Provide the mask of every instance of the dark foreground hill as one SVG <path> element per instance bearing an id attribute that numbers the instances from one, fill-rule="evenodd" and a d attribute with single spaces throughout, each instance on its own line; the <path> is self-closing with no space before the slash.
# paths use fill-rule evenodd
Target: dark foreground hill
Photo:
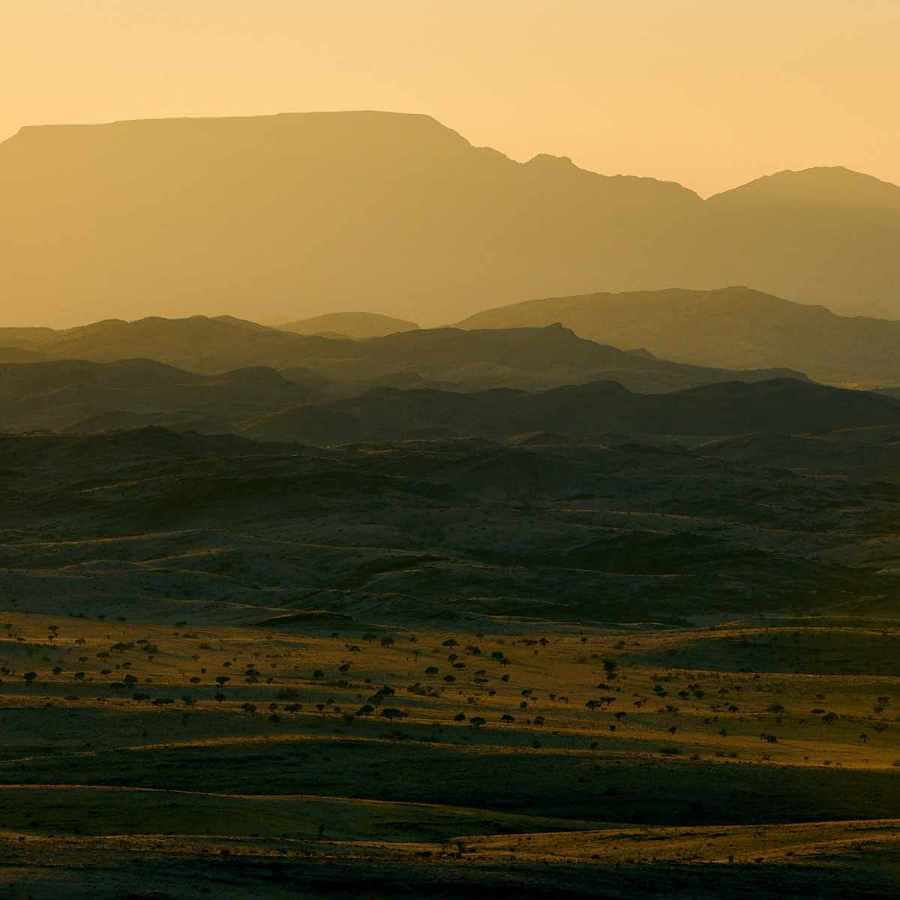
<path id="1" fill-rule="evenodd" d="M 868 544 L 900 510 L 897 485 L 772 466 L 772 458 L 727 454 L 724 446 L 693 449 L 610 439 L 605 446 L 516 445 L 478 440 L 359 445 L 330 450 L 259 444 L 234 436 L 207 437 L 146 429 L 87 437 L 7 437 L 0 440 L 0 591 L 16 608 L 125 615 L 131 620 L 245 621 L 312 609 L 377 620 L 483 618 L 505 615 L 585 621 L 690 617 L 716 611 L 818 607 L 890 593 L 891 577 L 882 571 L 895 543 Z"/>
<path id="2" fill-rule="evenodd" d="M 111 361 L 140 358 L 154 360 L 189 371 L 214 374 L 250 367 L 265 367 L 282 370 L 292 379 L 308 380 L 312 374 L 352 386 L 377 382 L 467 388 L 513 387 L 534 389 L 612 378 L 637 391 L 664 391 L 727 380 L 756 380 L 798 373 L 783 369 L 739 371 L 707 368 L 669 362 L 645 352 L 624 351 L 581 338 L 561 326 L 476 331 L 450 328 L 408 331 L 365 340 L 295 334 L 228 317 L 182 319 L 147 318 L 131 322 L 112 320 L 61 331 L 0 328 L 0 346 L 21 347 L 27 359 Z"/>
<path id="3" fill-rule="evenodd" d="M 900 547 L 896 425 L 814 435 L 748 435 L 684 446 L 673 440 L 608 437 L 602 447 L 544 433 L 506 442 L 479 439 L 362 444 L 326 449 L 148 429 L 89 436 L 0 436 L 0 726 L 1 896 L 90 900 L 232 897 L 275 898 L 434 897 L 443 900 L 645 898 L 760 900 L 897 896 L 900 837 L 897 726 Z M 890 480 L 851 466 L 875 446 L 896 456 Z"/>
<path id="4" fill-rule="evenodd" d="M 714 291 L 672 290 L 615 294 L 601 293 L 533 300 L 480 312 L 461 323 L 461 327 L 484 328 L 540 327 L 559 322 L 586 338 L 626 349 L 645 348 L 662 357 L 700 365 L 737 367 L 786 366 L 802 370 L 817 380 L 871 386 L 900 383 L 900 321 L 836 315 L 823 307 L 798 304 L 746 288 L 734 287 Z"/>
<path id="5" fill-rule="evenodd" d="M 582 440 L 601 436 L 608 432 L 679 435 L 727 435 L 753 433 L 802 433 L 871 426 L 900 426 L 900 402 L 878 394 L 838 389 L 791 379 L 777 379 L 753 383 L 729 382 L 664 394 L 633 394 L 617 383 L 604 381 L 534 393 L 506 390 L 466 393 L 426 390 L 377 389 L 352 398 L 314 404 L 273 414 L 250 425 L 245 433 L 265 440 L 297 440 L 325 444 L 361 440 L 390 440 L 432 436 L 473 436 L 504 438 L 531 433 L 549 432 Z"/>
<path id="6" fill-rule="evenodd" d="M 766 378 L 767 371 L 732 372 L 669 363 L 639 352 L 627 353 L 579 339 L 563 328 L 507 331 L 423 331 L 360 342 L 338 341 L 343 357 L 307 358 L 308 366 L 278 370 L 259 365 L 206 376 L 143 358 L 102 363 L 80 360 L 0 364 L 0 428 L 14 433 L 41 430 L 93 433 L 151 425 L 210 433 L 240 433 L 267 440 L 294 440 L 322 444 L 432 436 L 479 436 L 504 439 L 525 434 L 552 433 L 582 440 L 612 432 L 654 434 L 711 435 L 808 432 L 900 424 L 900 402 L 887 395 L 831 388 L 796 378 Z M 517 387 L 476 388 L 511 383 Z M 560 381 L 564 386 L 541 390 Z"/>
<path id="7" fill-rule="evenodd" d="M 569 159 L 542 154 L 521 164 L 492 149 L 478 147 L 427 116 L 344 111 L 245 118 L 136 121 L 103 125 L 27 127 L 0 145 L 0 188 L 5 214 L 0 221 L 0 297 L 33 321 L 72 324 L 90 318 L 227 312 L 279 321 L 346 308 L 384 312 L 416 321 L 454 321 L 492 303 L 597 290 L 646 290 L 682 285 L 710 288 L 739 283 L 846 311 L 900 315 L 900 188 L 838 167 L 780 173 L 706 200 L 678 184 L 625 176 L 605 176 L 579 169 Z"/>

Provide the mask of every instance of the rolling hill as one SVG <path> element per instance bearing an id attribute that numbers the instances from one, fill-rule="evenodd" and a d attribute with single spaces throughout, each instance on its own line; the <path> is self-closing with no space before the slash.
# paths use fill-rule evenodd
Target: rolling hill
<path id="1" fill-rule="evenodd" d="M 898 883 L 897 584 L 898 485 L 773 469 L 770 462 L 637 441 L 607 446 L 517 446 L 483 440 L 434 441 L 321 449 L 143 429 L 115 434 L 0 436 L 0 668 L 0 722 L 4 728 L 0 895 L 87 900 L 231 897 L 276 898 L 613 898 L 893 898 Z"/>
<path id="2" fill-rule="evenodd" d="M 19 432 L 37 430 L 95 432 L 154 425 L 206 432 L 230 432 L 246 419 L 283 409 L 286 405 L 309 402 L 322 396 L 321 386 L 314 381 L 288 380 L 270 368 L 246 368 L 218 375 L 199 375 L 144 358 L 107 363 L 69 360 L 23 364 L 0 365 L 0 431 Z"/>
<path id="3" fill-rule="evenodd" d="M 127 616 L 129 621 L 257 622 L 279 615 L 318 611 L 364 622 L 439 621 L 502 627 L 506 616 L 580 623 L 599 620 L 633 622 L 638 614 L 671 622 L 721 609 L 756 615 L 763 609 L 808 608 L 894 588 L 896 579 L 880 569 L 895 564 L 896 540 L 890 533 L 880 545 L 870 541 L 898 511 L 897 486 L 772 468 L 771 463 L 643 441 L 527 447 L 481 439 L 365 444 L 328 448 L 254 442 L 234 435 L 208 436 L 148 428 L 100 435 L 0 435 L 0 589 L 21 608 L 53 615 L 65 611 Z M 895 592 L 886 601 L 896 609 Z"/>
<path id="4" fill-rule="evenodd" d="M 353 312 L 336 312 L 292 322 L 280 326 L 281 330 L 302 334 L 314 334 L 361 339 L 386 336 L 394 333 L 414 330 L 419 327 L 416 323 L 375 313 Z"/>

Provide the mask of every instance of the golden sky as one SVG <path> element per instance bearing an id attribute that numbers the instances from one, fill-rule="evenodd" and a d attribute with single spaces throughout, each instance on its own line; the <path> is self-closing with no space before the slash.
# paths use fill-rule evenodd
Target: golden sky
<path id="1" fill-rule="evenodd" d="M 554 0 L 26 0 L 0 0 L 0 140 L 24 125 L 190 115 L 243 115 L 306 110 L 377 109 L 429 113 L 479 145 L 490 145 L 522 161 L 541 151 L 571 156 L 578 165 L 608 174 L 627 173 L 677 180 L 705 195 L 784 168 L 841 164 L 900 184 L 900 0 Z"/>

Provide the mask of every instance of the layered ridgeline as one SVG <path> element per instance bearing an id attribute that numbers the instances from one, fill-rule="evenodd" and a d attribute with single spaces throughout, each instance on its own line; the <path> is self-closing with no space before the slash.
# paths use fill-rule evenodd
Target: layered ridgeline
<path id="1" fill-rule="evenodd" d="M 361 339 L 297 334 L 230 317 L 150 318 L 132 322 L 112 320 L 62 331 L 0 328 L 0 432 L 44 431 L 94 433 L 149 426 L 210 433 L 236 433 L 264 440 L 330 444 L 358 441 L 479 436 L 499 440 L 546 439 L 603 442 L 610 433 L 716 437 L 753 434 L 804 434 L 859 428 L 889 429 L 877 435 L 879 466 L 885 451 L 893 467 L 894 431 L 900 428 L 900 402 L 888 395 L 824 387 L 792 369 L 725 369 L 668 361 L 641 349 L 625 351 L 581 337 L 562 325 L 501 329 L 420 329 Z M 817 453 L 822 445 L 803 443 L 785 451 L 775 446 L 771 462 Z M 725 452 L 753 456 L 770 442 L 725 447 Z"/>
<path id="2" fill-rule="evenodd" d="M 248 423 L 244 433 L 257 439 L 332 444 L 350 442 L 446 438 L 470 436 L 541 443 L 603 442 L 609 434 L 650 434 L 676 436 L 801 435 L 865 428 L 878 428 L 874 443 L 890 446 L 891 476 L 900 460 L 900 401 L 870 392 L 844 390 L 792 379 L 775 379 L 756 383 L 728 382 L 663 394 L 636 394 L 613 382 L 602 381 L 539 392 L 498 390 L 469 393 L 427 390 L 374 389 L 356 397 L 300 406 Z M 773 445 L 768 461 L 773 465 L 782 465 L 782 449 Z"/>
<path id="3" fill-rule="evenodd" d="M 623 351 L 582 338 L 560 325 L 536 328 L 469 330 L 453 328 L 415 330 L 362 340 L 316 335 L 300 335 L 228 317 L 182 319 L 149 318 L 133 322 L 110 320 L 58 332 L 42 329 L 0 329 L 0 362 L 23 362 L 22 353 L 34 361 L 75 360 L 103 362 L 145 358 L 196 373 L 219 374 L 236 369 L 261 366 L 284 371 L 293 380 L 307 381 L 312 377 L 354 385 L 380 383 L 470 388 L 514 387 L 543 388 L 610 378 L 636 391 L 666 391 L 727 380 L 757 380 L 799 373 L 783 369 L 735 371 L 673 363 L 643 351 Z"/>
<path id="4" fill-rule="evenodd" d="M 740 368 L 748 366 L 788 366 L 802 370 L 817 380 L 870 387 L 900 384 L 900 321 L 861 317 L 839 316 L 822 307 L 799 304 L 740 286 L 710 291 L 674 289 L 653 292 L 599 293 L 532 300 L 481 312 L 460 323 L 462 328 L 534 328 L 560 322 L 581 336 L 625 348 L 645 348 L 662 357 L 697 364 Z"/>
<path id="5" fill-rule="evenodd" d="M 14 315 L 38 322 L 73 324 L 89 318 L 224 312 L 282 322 L 339 309 L 377 310 L 419 322 L 453 321 L 487 306 L 533 296 L 685 286 L 712 288 L 739 283 L 840 309 L 900 315 L 900 188 L 840 168 L 785 172 L 706 200 L 682 186 L 646 178 L 600 175 L 577 168 L 569 159 L 540 155 L 522 164 L 488 148 L 478 148 L 429 117 L 375 112 L 295 114 L 252 118 L 135 121 L 105 125 L 28 127 L 0 145 L 0 293 L 9 325 Z"/>
<path id="6" fill-rule="evenodd" d="M 637 394 L 608 379 L 535 392 L 508 388 L 475 391 L 355 386 L 319 378 L 313 373 L 282 374 L 267 368 L 247 368 L 220 375 L 199 375 L 143 359 L 110 363 L 73 361 L 0 365 L 0 433 L 46 431 L 92 434 L 151 426 L 211 434 L 228 432 L 266 441 L 329 445 L 358 442 L 476 437 L 527 443 L 605 443 L 612 435 L 649 434 L 696 440 L 740 436 L 740 442 L 721 445 L 725 457 L 804 467 L 821 464 L 821 453 L 845 470 L 876 467 L 888 477 L 895 477 L 900 443 L 900 400 L 878 394 L 843 390 L 789 378 L 750 382 L 727 381 L 660 394 Z M 850 429 L 864 429 L 852 441 Z M 827 446 L 818 438 L 828 434 Z"/>

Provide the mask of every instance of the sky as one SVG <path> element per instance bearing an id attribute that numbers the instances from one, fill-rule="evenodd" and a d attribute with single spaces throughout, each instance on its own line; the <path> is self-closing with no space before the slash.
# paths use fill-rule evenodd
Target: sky
<path id="1" fill-rule="evenodd" d="M 149 117 L 246 115 L 315 110 L 374 109 L 428 113 L 477 144 L 491 146 L 520 161 L 542 152 L 568 156 L 582 167 L 609 174 L 638 174 L 678 181 L 706 196 L 775 171 L 839 164 L 900 184 L 900 0 L 633 0 L 629 3 L 600 0 L 183 0 L 0 0 L 0 140 L 27 124 L 96 122 Z"/>

